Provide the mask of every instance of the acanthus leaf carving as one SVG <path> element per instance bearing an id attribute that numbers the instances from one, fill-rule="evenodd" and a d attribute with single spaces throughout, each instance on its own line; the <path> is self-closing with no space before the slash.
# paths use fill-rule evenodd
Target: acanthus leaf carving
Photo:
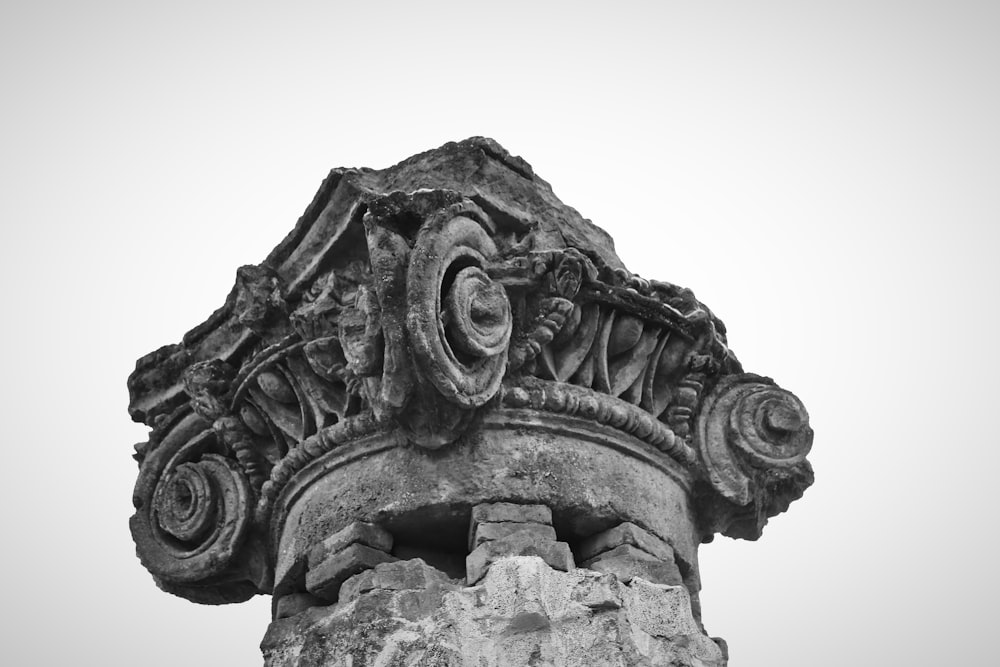
<path id="1" fill-rule="evenodd" d="M 381 311 L 374 293 L 369 287 L 361 286 L 358 291 L 354 305 L 344 308 L 338 321 L 339 340 L 345 363 L 345 381 L 349 391 L 365 395 L 376 415 L 382 416 L 387 408 L 398 407 L 402 399 L 393 398 L 396 392 L 389 392 L 387 397 L 383 396 L 382 389 L 385 376 L 384 369 L 386 346 L 382 325 Z"/>
<path id="2" fill-rule="evenodd" d="M 596 270 L 592 262 L 574 247 L 555 252 L 535 252 L 492 268 L 492 273 L 505 277 L 508 285 L 517 288 L 531 286 L 539 292 L 536 296 L 523 299 L 535 315 L 527 321 L 510 350 L 508 372 L 515 372 L 523 369 L 532 374 L 537 365 L 536 359 L 569 323 L 572 328 L 579 323 L 579 312 L 574 300 L 585 281 L 596 277 Z M 541 360 L 551 373 L 553 362 L 550 355 Z"/>
<path id="3" fill-rule="evenodd" d="M 372 270 L 374 294 L 359 295 L 358 303 L 359 315 L 369 322 L 377 309 L 381 331 L 382 365 L 380 376 L 365 382 L 372 408 L 380 419 L 395 416 L 406 406 L 413 388 L 412 370 L 407 358 L 408 345 L 405 331 L 406 297 L 405 268 L 409 255 L 409 245 L 403 236 L 380 222 L 371 211 L 364 217 Z M 401 214 L 390 219 L 397 220 Z"/>
<path id="4" fill-rule="evenodd" d="M 254 444 L 254 435 L 241 418 L 235 416 L 231 408 L 231 393 L 236 374 L 233 368 L 221 360 L 210 360 L 193 364 L 184 374 L 185 389 L 191 398 L 190 404 L 195 413 L 210 422 L 221 443 L 234 455 L 253 486 L 258 489 L 268 473 L 267 466 Z"/>
<path id="5" fill-rule="evenodd" d="M 284 324 L 287 308 L 280 279 L 274 270 L 264 265 L 248 265 L 239 268 L 237 272 L 235 309 L 238 314 L 238 322 L 257 334 L 269 332 L 274 326 Z"/>
<path id="6" fill-rule="evenodd" d="M 532 224 L 513 224 L 499 198 L 441 188 L 396 191 L 360 172 L 345 174 L 304 222 L 262 265 L 241 267 L 226 306 L 174 345 L 148 356 L 129 383 L 135 397 L 132 414 L 155 425 L 150 442 L 136 446 L 141 469 L 133 527 L 143 560 L 165 589 L 202 601 L 228 601 L 267 587 L 267 563 L 270 511 L 289 481 L 319 458 L 372 435 L 402 446 L 432 449 L 463 445 L 465 436 L 490 418 L 489 411 L 549 412 L 586 430 L 588 420 L 626 434 L 711 493 L 704 512 L 706 529 L 754 538 L 766 517 L 784 509 L 812 480 L 805 458 L 811 437 L 802 403 L 765 379 L 745 374 L 726 344 L 724 325 L 687 289 L 630 274 L 606 250 L 587 243 L 586 234 L 562 235 L 535 210 Z"/>

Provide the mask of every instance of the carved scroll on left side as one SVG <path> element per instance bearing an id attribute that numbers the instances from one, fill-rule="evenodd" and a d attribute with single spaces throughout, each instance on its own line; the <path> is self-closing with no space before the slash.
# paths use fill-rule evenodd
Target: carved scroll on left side
<path id="1" fill-rule="evenodd" d="M 129 522 L 140 560 L 165 590 L 195 601 L 212 604 L 242 601 L 261 591 L 262 573 L 251 564 L 253 548 L 248 548 L 247 539 L 252 518 L 253 500 L 250 484 L 239 464 L 230 457 L 224 456 L 216 435 L 199 416 L 190 413 L 173 426 L 142 463 L 133 499 L 137 511 Z"/>

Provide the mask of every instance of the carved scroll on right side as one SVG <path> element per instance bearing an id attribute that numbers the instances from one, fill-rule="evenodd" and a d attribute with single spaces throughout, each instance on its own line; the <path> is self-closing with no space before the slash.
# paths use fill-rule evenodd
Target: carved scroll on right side
<path id="1" fill-rule="evenodd" d="M 707 532 L 721 532 L 732 537 L 756 540 L 768 518 L 786 510 L 790 503 L 799 498 L 813 481 L 813 471 L 806 458 L 812 445 L 813 435 L 807 412 L 799 399 L 767 378 L 749 374 L 737 374 L 724 377 L 705 399 L 697 421 L 697 445 L 708 482 L 716 497 L 702 497 L 702 512 Z"/>

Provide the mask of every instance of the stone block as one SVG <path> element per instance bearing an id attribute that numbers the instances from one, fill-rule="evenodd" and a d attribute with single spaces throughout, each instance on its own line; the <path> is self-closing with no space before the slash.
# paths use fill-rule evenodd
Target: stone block
<path id="1" fill-rule="evenodd" d="M 599 572 L 614 574 L 622 583 L 630 583 L 634 577 L 638 577 L 654 583 L 675 586 L 683 583 L 679 569 L 673 559 L 667 560 L 661 560 L 632 545 L 622 545 L 604 553 L 595 558 L 584 562 L 583 567 Z"/>
<path id="2" fill-rule="evenodd" d="M 434 586 L 452 585 L 452 581 L 446 574 L 418 559 L 381 563 L 372 568 L 355 575 L 344 581 L 340 589 L 339 597 L 340 601 L 348 601 L 374 590 L 389 590 L 393 591 L 429 589 Z"/>
<path id="3" fill-rule="evenodd" d="M 599 576 L 590 576 L 581 579 L 579 584 L 574 588 L 571 596 L 572 600 L 581 604 L 594 611 L 620 608 L 622 604 L 619 581 L 613 573 L 604 573 Z"/>
<path id="4" fill-rule="evenodd" d="M 295 617 L 272 623 L 261 647 L 268 667 L 303 667 L 307 665 L 420 665 L 424 667 L 459 667 L 549 665 L 568 667 L 621 666 L 724 667 L 721 644 L 704 635 L 690 614 L 687 593 L 683 587 L 659 586 L 639 579 L 626 587 L 613 577 L 586 570 L 556 571 L 534 556 L 499 559 L 477 586 L 435 586 L 422 590 L 374 590 L 349 603 L 315 608 Z M 420 571 L 418 564 L 398 563 L 404 571 Z M 379 572 L 397 571 L 395 566 L 377 566 Z M 411 585 L 410 576 L 404 576 L 401 583 Z"/>
<path id="5" fill-rule="evenodd" d="M 572 570 L 575 566 L 571 551 L 566 543 L 553 541 L 540 541 L 532 531 L 528 529 L 514 533 L 501 539 L 484 542 L 470 553 L 466 559 L 466 578 L 469 585 L 475 584 L 485 575 L 492 563 L 502 558 L 513 556 L 537 556 L 554 569 L 564 571 Z"/>
<path id="6" fill-rule="evenodd" d="M 624 608 L 628 619 L 632 626 L 654 637 L 669 638 L 684 635 L 700 637 L 703 641 L 712 642 L 709 638 L 703 634 L 691 611 L 689 594 L 683 586 L 660 585 L 637 579 L 625 588 L 623 596 Z"/>
<path id="7" fill-rule="evenodd" d="M 501 502 L 497 503 L 489 503 L 476 505 L 472 511 L 472 525 L 474 526 L 480 523 L 536 523 L 548 525 L 552 524 L 551 510 L 546 505 L 525 505 L 512 503 Z"/>
<path id="8" fill-rule="evenodd" d="M 662 560 L 673 560 L 674 554 L 672 547 L 667 543 L 646 530 L 632 523 L 625 522 L 605 531 L 596 534 L 585 540 L 580 544 L 579 553 L 581 559 L 586 560 L 592 559 L 602 553 L 623 545 L 632 545 Z"/>
<path id="9" fill-rule="evenodd" d="M 274 604 L 274 619 L 277 620 L 287 618 L 295 615 L 307 609 L 317 606 L 326 605 L 328 602 L 308 593 L 294 593 L 278 598 Z"/>
<path id="10" fill-rule="evenodd" d="M 504 538 L 521 531 L 526 531 L 536 536 L 538 541 L 556 541 L 556 534 L 553 526 L 539 523 L 489 522 L 475 525 L 474 534 L 470 544 L 470 549 L 474 549 L 485 542 Z"/>
<path id="11" fill-rule="evenodd" d="M 376 524 L 356 521 L 349 524 L 341 530 L 331 535 L 310 550 L 308 560 L 310 569 L 331 555 L 342 551 L 353 544 L 360 544 L 381 551 L 390 552 L 393 545 L 393 538 L 391 534 Z"/>
<path id="12" fill-rule="evenodd" d="M 338 552 L 329 555 L 324 559 L 312 565 L 313 558 L 309 557 L 311 563 L 306 575 L 306 587 L 309 592 L 325 600 L 336 601 L 341 584 L 350 577 L 379 564 L 395 560 L 390 554 L 359 543 L 355 543 Z"/>

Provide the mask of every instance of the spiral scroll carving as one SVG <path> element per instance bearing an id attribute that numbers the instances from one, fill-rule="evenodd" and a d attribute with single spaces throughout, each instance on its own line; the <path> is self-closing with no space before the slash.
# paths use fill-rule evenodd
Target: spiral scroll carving
<path id="1" fill-rule="evenodd" d="M 201 461 L 182 464 L 159 485 L 154 495 L 152 512 L 155 532 L 163 548 L 162 573 L 177 581 L 196 581 L 219 573 L 226 568 L 220 566 L 231 560 L 241 543 L 250 517 L 249 484 L 237 465 L 230 460 L 217 455 L 206 455 Z"/>
<path id="2" fill-rule="evenodd" d="M 175 430 L 145 465 L 137 485 L 135 502 L 138 509 L 131 522 L 132 531 L 137 543 L 140 560 L 164 585 L 172 587 L 201 587 L 218 584 L 233 589 L 226 583 L 241 580 L 236 563 L 245 541 L 253 507 L 250 484 L 237 461 L 209 451 L 215 439 L 211 431 L 196 431 L 199 420 L 193 416 Z"/>
<path id="3" fill-rule="evenodd" d="M 496 255 L 496 246 L 480 223 L 470 217 L 446 209 L 426 222 L 419 232 L 412 254 L 407 277 L 409 311 L 407 325 L 416 363 L 422 374 L 446 400 L 465 408 L 482 406 L 497 393 L 505 370 L 512 325 L 510 306 L 505 289 L 486 273 L 487 262 Z"/>
<path id="4" fill-rule="evenodd" d="M 806 410 L 800 400 L 768 379 L 747 373 L 725 377 L 705 400 L 698 421 L 699 447 L 710 483 L 723 497 L 741 507 L 757 502 L 762 512 L 771 514 L 781 511 L 811 483 L 811 470 L 805 459 L 811 447 L 813 436 Z M 767 496 L 787 495 L 785 499 Z"/>
<path id="5" fill-rule="evenodd" d="M 286 616 L 312 602 L 313 548 L 349 521 L 376 521 L 400 539 L 397 554 L 453 550 L 469 507 L 482 502 L 551 503 L 568 541 L 582 542 L 626 519 L 665 538 L 686 567 L 684 582 L 695 580 L 694 542 L 718 533 L 755 540 L 768 517 L 785 510 L 811 483 L 809 417 L 798 399 L 765 378 L 746 374 L 728 347 L 724 324 L 687 289 L 642 278 L 624 269 L 607 236 L 558 200 L 519 158 L 511 158 L 489 140 L 475 140 L 424 153 L 387 170 L 334 170 L 292 232 L 259 265 L 242 267 L 222 307 L 176 342 L 142 357 L 129 381 L 130 416 L 152 428 L 148 441 L 135 447 L 139 468 L 130 523 L 139 558 L 165 592 L 213 605 L 276 592 L 275 615 Z M 609 479 L 576 467 L 607 464 Z M 322 567 L 340 567 L 331 546 Z"/>

